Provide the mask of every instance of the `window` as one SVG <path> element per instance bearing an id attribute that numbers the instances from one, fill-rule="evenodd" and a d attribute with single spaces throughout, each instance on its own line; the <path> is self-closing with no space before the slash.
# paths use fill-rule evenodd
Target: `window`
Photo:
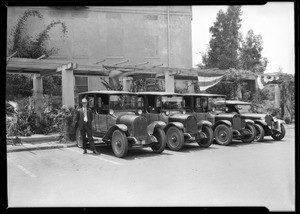
<path id="1" fill-rule="evenodd" d="M 75 85 L 76 91 L 77 93 L 84 92 L 88 91 L 88 77 L 85 77 L 75 76 Z"/>
<path id="2" fill-rule="evenodd" d="M 107 114 L 109 109 L 108 106 L 108 95 L 97 95 L 96 98 L 96 105 L 97 103 L 96 109 L 98 114 Z"/>
<path id="3" fill-rule="evenodd" d="M 144 98 L 142 97 L 138 97 L 138 108 L 143 108 L 144 106 Z"/>
<path id="4" fill-rule="evenodd" d="M 88 107 L 92 109 L 92 110 L 96 109 L 94 107 L 94 95 L 88 95 L 87 99 L 88 101 Z"/>
<path id="5" fill-rule="evenodd" d="M 158 20 L 158 15 L 146 15 L 144 16 L 145 20 L 156 21 Z"/>

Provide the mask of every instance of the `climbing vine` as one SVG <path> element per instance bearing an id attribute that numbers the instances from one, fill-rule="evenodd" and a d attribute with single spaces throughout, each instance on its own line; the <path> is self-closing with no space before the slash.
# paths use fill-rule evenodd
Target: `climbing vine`
<path id="1" fill-rule="evenodd" d="M 67 27 L 64 23 L 59 20 L 53 21 L 45 27 L 45 29 L 34 37 L 29 37 L 26 33 L 28 21 L 29 17 L 35 17 L 41 20 L 43 19 L 43 15 L 39 11 L 35 10 L 26 10 L 24 14 L 19 17 L 16 25 L 12 29 L 11 33 L 9 37 L 9 55 L 14 54 L 12 53 L 17 52 L 15 57 L 28 58 L 33 58 L 35 59 L 43 55 L 46 55 L 46 58 L 58 52 L 58 48 L 47 48 L 47 44 L 50 38 L 49 34 L 51 29 L 58 25 L 60 25 L 62 29 L 62 36 L 65 37 L 67 33 Z"/>

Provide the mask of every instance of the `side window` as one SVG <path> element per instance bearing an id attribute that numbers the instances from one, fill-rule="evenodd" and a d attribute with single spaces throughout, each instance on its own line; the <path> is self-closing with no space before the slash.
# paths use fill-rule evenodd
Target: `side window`
<path id="1" fill-rule="evenodd" d="M 88 94 L 90 95 L 86 95 L 85 97 L 88 101 L 88 108 L 92 109 L 93 111 L 95 109 L 94 102 L 94 95 Z"/>
<path id="2" fill-rule="evenodd" d="M 108 106 L 108 95 L 104 94 L 100 94 L 102 95 L 97 95 L 96 98 L 96 110 L 98 114 L 107 114 L 109 109 Z"/>
<path id="3" fill-rule="evenodd" d="M 144 109 L 144 98 L 142 97 L 138 97 L 138 102 L 137 100 L 138 104 L 138 108 L 142 109 L 143 107 Z"/>
<path id="4" fill-rule="evenodd" d="M 202 112 L 207 112 L 208 110 L 208 99 L 205 97 L 203 97 L 201 98 Z"/>
<path id="5" fill-rule="evenodd" d="M 148 95 L 147 98 L 147 103 L 144 105 L 146 105 L 145 107 L 147 111 L 147 112 L 151 113 L 155 112 L 155 96 L 153 95 Z"/>
<path id="6" fill-rule="evenodd" d="M 157 97 L 156 103 L 156 107 L 159 108 L 160 108 L 162 104 L 161 97 Z"/>
<path id="7" fill-rule="evenodd" d="M 200 104 L 201 102 L 201 98 L 200 97 L 196 97 L 195 100 L 195 112 L 202 112 L 202 109 Z"/>

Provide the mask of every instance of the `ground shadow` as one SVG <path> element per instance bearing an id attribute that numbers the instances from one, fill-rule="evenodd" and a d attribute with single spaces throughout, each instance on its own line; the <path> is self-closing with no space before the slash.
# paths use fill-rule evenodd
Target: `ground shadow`
<path id="1" fill-rule="evenodd" d="M 213 144 L 210 146 L 206 148 L 204 147 L 199 146 L 197 143 L 188 143 L 184 144 L 182 148 L 178 151 L 177 152 L 187 153 L 200 151 L 204 150 L 219 149 L 215 147 L 214 146 Z M 167 150 L 172 151 L 168 147 Z"/>
<path id="2" fill-rule="evenodd" d="M 222 146 L 233 147 L 247 146 L 253 144 L 257 144 L 260 142 L 254 142 L 254 141 L 250 143 L 244 143 L 243 141 L 239 140 L 232 140 L 232 142 L 230 144 L 226 145 L 221 145 L 217 143 L 214 141 L 214 144 Z"/>
<path id="3" fill-rule="evenodd" d="M 152 151 L 153 150 L 149 147 L 146 147 L 142 148 L 128 148 L 128 150 L 127 155 L 122 159 L 127 160 L 132 160 L 138 158 L 145 158 L 153 156 L 166 155 L 171 155 L 173 154 L 164 153 L 164 150 L 162 153 L 158 154 Z M 101 154 L 99 155 L 104 154 L 110 156 L 116 157 L 112 150 L 111 146 L 107 145 L 98 145 L 100 144 L 96 145 L 96 150 Z"/>

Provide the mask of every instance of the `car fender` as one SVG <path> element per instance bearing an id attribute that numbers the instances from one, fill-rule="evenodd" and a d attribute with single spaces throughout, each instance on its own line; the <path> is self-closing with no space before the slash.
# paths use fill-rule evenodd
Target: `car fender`
<path id="1" fill-rule="evenodd" d="M 200 128 L 201 129 L 203 125 L 207 125 L 208 127 L 212 127 L 212 123 L 210 121 L 206 120 L 202 120 L 197 123 L 198 128 Z"/>
<path id="2" fill-rule="evenodd" d="M 280 133 L 281 131 L 281 124 L 285 124 L 287 123 L 283 120 L 279 119 L 274 119 L 273 122 L 273 128 L 279 131 Z M 274 124 L 277 123 L 277 125 Z M 278 128 L 275 128 L 276 127 Z"/>
<path id="3" fill-rule="evenodd" d="M 265 127 L 266 125 L 267 127 L 267 123 L 265 121 L 261 120 L 254 120 L 255 125 L 256 124 L 259 124 Z"/>
<path id="4" fill-rule="evenodd" d="M 276 119 L 275 123 L 277 121 L 280 127 L 281 124 L 286 124 L 286 122 L 285 121 L 280 119 Z"/>
<path id="5" fill-rule="evenodd" d="M 215 130 L 215 129 L 219 124 L 223 124 L 227 125 L 231 128 L 232 127 L 232 123 L 230 121 L 226 120 L 220 120 L 216 122 L 212 127 L 213 130 Z"/>
<path id="6" fill-rule="evenodd" d="M 164 129 L 164 128 L 166 125 L 166 123 L 162 121 L 156 121 L 152 122 L 152 123 L 148 125 L 147 130 L 148 128 L 148 133 L 149 135 L 153 134 L 153 133 L 155 129 L 155 128 L 159 128 Z"/>
<path id="7" fill-rule="evenodd" d="M 185 131 L 184 130 L 184 127 L 182 123 L 178 122 L 172 122 L 168 123 L 164 128 L 164 131 L 167 132 L 167 131 L 171 126 L 175 126 L 181 130 Z"/>
<path id="8" fill-rule="evenodd" d="M 244 120 L 246 124 L 253 124 L 254 126 L 254 121 L 250 119 L 246 119 Z"/>
<path id="9" fill-rule="evenodd" d="M 108 140 L 110 139 L 113 133 L 116 129 L 118 129 L 126 133 L 127 137 L 128 135 L 128 127 L 126 125 L 122 124 L 116 124 L 112 126 L 106 133 L 103 138 L 103 141 Z"/>

